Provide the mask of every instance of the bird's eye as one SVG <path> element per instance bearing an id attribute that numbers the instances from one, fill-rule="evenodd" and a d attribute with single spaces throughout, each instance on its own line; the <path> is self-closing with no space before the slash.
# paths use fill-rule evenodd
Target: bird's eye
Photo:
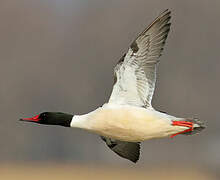
<path id="1" fill-rule="evenodd" d="M 43 119 L 46 115 L 44 112 L 42 115 L 42 117 Z"/>

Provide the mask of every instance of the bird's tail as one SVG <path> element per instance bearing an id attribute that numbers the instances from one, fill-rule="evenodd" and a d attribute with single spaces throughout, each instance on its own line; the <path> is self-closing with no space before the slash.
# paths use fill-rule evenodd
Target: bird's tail
<path id="1" fill-rule="evenodd" d="M 206 128 L 205 123 L 196 118 L 189 118 L 185 119 L 185 120 L 194 124 L 193 125 L 192 131 L 186 132 L 182 134 L 184 135 L 191 135 L 200 133 L 202 130 Z"/>
<path id="2" fill-rule="evenodd" d="M 196 118 L 186 118 L 179 121 L 173 121 L 172 125 L 175 126 L 182 126 L 187 127 L 189 128 L 181 132 L 171 135 L 171 137 L 173 137 L 179 134 L 187 135 L 191 135 L 200 133 L 202 130 L 206 128 L 205 124 Z"/>

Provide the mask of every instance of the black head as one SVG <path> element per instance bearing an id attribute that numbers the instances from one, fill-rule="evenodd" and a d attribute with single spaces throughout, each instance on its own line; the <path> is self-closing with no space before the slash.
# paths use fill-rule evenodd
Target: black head
<path id="1" fill-rule="evenodd" d="M 23 121 L 32 122 L 41 124 L 50 125 L 58 125 L 68 127 L 70 127 L 71 122 L 73 115 L 59 112 L 44 112 L 31 118 L 23 118 L 19 120 Z"/>

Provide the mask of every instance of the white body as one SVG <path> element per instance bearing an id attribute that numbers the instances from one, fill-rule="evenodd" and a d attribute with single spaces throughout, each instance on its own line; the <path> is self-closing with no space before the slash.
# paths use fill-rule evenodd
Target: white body
<path id="1" fill-rule="evenodd" d="M 131 142 L 138 142 L 154 138 L 159 138 L 166 137 L 171 135 L 188 129 L 188 127 L 178 126 L 173 126 L 171 121 L 182 120 L 181 118 L 177 118 L 154 110 L 155 109 L 149 109 L 127 105 L 105 104 L 104 106 L 97 109 L 96 110 L 84 115 L 78 115 L 74 116 L 71 123 L 71 127 L 75 127 L 85 129 L 92 132 L 96 133 L 102 136 L 113 138 L 119 140 Z"/>

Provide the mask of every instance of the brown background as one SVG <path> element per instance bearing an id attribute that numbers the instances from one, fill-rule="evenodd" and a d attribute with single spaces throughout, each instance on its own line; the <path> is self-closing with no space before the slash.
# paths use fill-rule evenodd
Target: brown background
<path id="1" fill-rule="evenodd" d="M 200 168 L 216 175 L 220 169 L 220 150 L 219 95 L 220 87 L 219 82 L 220 70 L 219 50 L 220 34 L 220 0 L 187 0 L 183 1 L 171 0 L 114 0 L 110 1 L 90 0 L 1 0 L 0 7 L 0 109 L 1 116 L 0 135 L 0 163 L 4 164 L 31 163 L 39 163 L 43 162 L 77 164 L 93 164 L 109 166 L 119 165 L 123 167 L 129 167 L 133 169 L 137 167 L 169 167 L 182 165 L 188 168 Z M 141 159 L 135 166 L 129 162 L 120 158 L 110 151 L 97 136 L 80 130 L 58 127 L 40 126 L 33 124 L 22 123 L 17 120 L 21 117 L 31 116 L 44 111 L 60 111 L 78 114 L 86 113 L 100 106 L 108 100 L 111 92 L 113 81 L 113 67 L 126 50 L 134 38 L 162 11 L 168 8 L 172 11 L 172 26 L 158 70 L 158 79 L 153 104 L 155 108 L 180 117 L 196 117 L 207 122 L 208 128 L 197 136 L 179 136 L 173 139 L 165 139 L 143 142 Z"/>

